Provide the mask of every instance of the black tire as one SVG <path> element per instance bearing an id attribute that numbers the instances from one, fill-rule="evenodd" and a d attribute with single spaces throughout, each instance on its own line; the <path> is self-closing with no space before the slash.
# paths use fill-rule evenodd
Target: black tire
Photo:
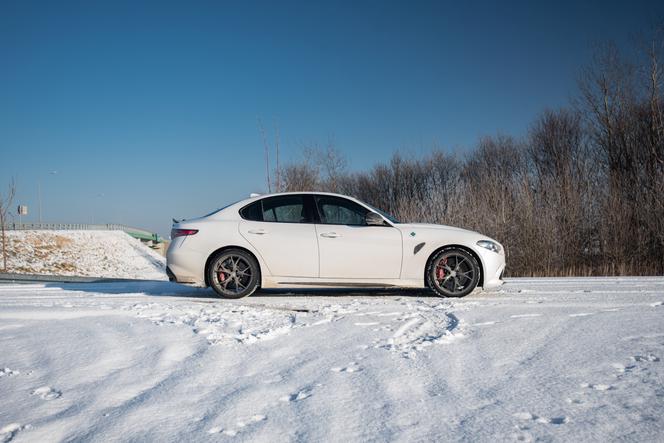
<path id="1" fill-rule="evenodd" d="M 223 298 L 234 299 L 238 299 L 251 295 L 257 288 L 260 282 L 260 269 L 258 263 L 254 257 L 246 251 L 239 249 L 228 249 L 215 254 L 210 261 L 206 270 L 208 281 L 217 294 Z"/>
<path id="2" fill-rule="evenodd" d="M 480 266 L 475 258 L 465 250 L 453 247 L 449 247 L 439 251 L 429 260 L 426 271 L 427 282 L 430 288 L 439 296 L 460 298 L 469 294 L 477 287 L 480 277 L 481 270 Z"/>

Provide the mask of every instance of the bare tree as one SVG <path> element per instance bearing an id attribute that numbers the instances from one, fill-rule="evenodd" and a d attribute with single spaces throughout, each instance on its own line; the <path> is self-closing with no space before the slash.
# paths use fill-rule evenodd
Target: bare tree
<path id="1" fill-rule="evenodd" d="M 536 118 L 527 136 L 521 139 L 501 135 L 482 138 L 475 148 L 456 155 L 435 150 L 423 157 L 403 156 L 396 152 L 389 161 L 376 164 L 371 170 L 348 173 L 344 159 L 331 138 L 326 145 L 310 144 L 305 147 L 301 161 L 287 165 L 278 175 L 286 190 L 300 191 L 307 190 L 333 191 L 355 196 L 404 220 L 449 224 L 481 232 L 498 240 L 505 246 L 509 275 L 549 276 L 588 275 L 643 275 L 664 273 L 664 93 L 664 71 L 661 67 L 664 40 L 652 40 L 639 55 L 630 57 L 628 63 L 611 44 L 603 48 L 584 71 L 579 84 L 579 97 L 574 106 L 544 113 Z"/>
<path id="2" fill-rule="evenodd" d="M 317 168 L 308 163 L 301 163 L 299 164 L 290 164 L 285 166 L 281 171 L 281 181 L 284 191 L 288 192 L 309 191 L 319 189 L 319 184 L 320 182 Z"/>
<path id="3" fill-rule="evenodd" d="M 258 126 L 262 137 L 264 148 L 264 152 L 266 177 L 266 181 L 268 193 L 271 193 L 270 167 L 269 153 L 270 149 L 267 139 L 265 129 L 260 118 L 258 120 Z"/>
<path id="4" fill-rule="evenodd" d="M 270 194 L 272 191 L 273 183 L 275 192 L 283 191 L 281 181 L 282 175 L 280 165 L 280 132 L 277 123 L 274 124 L 274 138 L 275 162 L 276 164 L 274 172 L 274 182 L 272 181 L 270 155 L 271 148 L 268 140 L 266 131 L 261 119 L 259 117 L 258 122 L 258 127 L 263 141 L 266 179 L 267 190 Z"/>
<path id="5" fill-rule="evenodd" d="M 14 180 L 12 179 L 9 185 L 8 192 L 4 195 L 0 195 L 0 225 L 2 236 L 3 258 L 3 271 L 7 272 L 7 254 L 6 227 L 8 215 L 14 199 L 16 189 Z"/>
<path id="6" fill-rule="evenodd" d="M 275 173 L 275 190 L 278 192 L 282 191 L 280 179 L 281 177 L 279 160 L 280 148 L 280 137 L 279 128 L 276 122 L 274 127 L 275 133 L 275 157 L 276 162 Z"/>
<path id="7" fill-rule="evenodd" d="M 300 161 L 288 164 L 276 173 L 279 177 L 283 191 L 318 191 L 341 192 L 348 181 L 348 177 L 345 171 L 346 165 L 346 160 L 342 153 L 335 147 L 333 138 L 329 138 L 327 145 L 323 148 L 316 143 L 303 144 L 302 149 L 302 157 Z"/>

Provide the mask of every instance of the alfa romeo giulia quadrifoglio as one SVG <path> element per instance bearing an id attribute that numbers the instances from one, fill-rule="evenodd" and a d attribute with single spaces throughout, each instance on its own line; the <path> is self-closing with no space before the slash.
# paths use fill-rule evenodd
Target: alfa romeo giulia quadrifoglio
<path id="1" fill-rule="evenodd" d="M 431 224 L 401 223 L 388 214 L 352 197 L 322 192 L 298 192 L 253 196 L 248 199 L 232 204 L 203 217 L 174 223 L 167 255 L 167 272 L 170 280 L 200 287 L 211 287 L 223 298 L 239 298 L 248 296 L 259 288 L 428 288 L 443 297 L 464 297 L 478 287 L 493 288 L 501 285 L 505 262 L 504 248 L 497 241 L 475 232 L 448 226 Z"/>

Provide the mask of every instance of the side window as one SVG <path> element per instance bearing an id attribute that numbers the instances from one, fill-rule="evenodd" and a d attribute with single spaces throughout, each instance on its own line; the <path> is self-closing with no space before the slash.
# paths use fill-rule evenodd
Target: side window
<path id="1" fill-rule="evenodd" d="M 242 218 L 246 220 L 257 221 L 262 221 L 263 219 L 262 214 L 262 210 L 261 201 L 257 201 L 247 206 L 246 206 L 240 210 L 240 214 Z"/>
<path id="2" fill-rule="evenodd" d="M 271 197 L 261 200 L 262 204 L 262 220 L 268 222 L 302 223 L 306 223 L 310 222 L 304 203 L 304 198 L 300 195 L 288 195 L 284 196 Z"/>
<path id="3" fill-rule="evenodd" d="M 369 210 L 354 202 L 346 199 L 332 196 L 316 196 L 316 201 L 322 224 L 355 225 L 366 225 L 365 217 Z"/>

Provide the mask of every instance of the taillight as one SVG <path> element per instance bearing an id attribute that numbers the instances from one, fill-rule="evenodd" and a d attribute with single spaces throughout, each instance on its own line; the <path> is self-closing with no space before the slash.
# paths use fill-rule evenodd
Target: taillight
<path id="1" fill-rule="evenodd" d="M 171 239 L 174 239 L 181 236 L 188 236 L 196 234 L 199 231 L 196 229 L 172 229 L 171 232 Z"/>

